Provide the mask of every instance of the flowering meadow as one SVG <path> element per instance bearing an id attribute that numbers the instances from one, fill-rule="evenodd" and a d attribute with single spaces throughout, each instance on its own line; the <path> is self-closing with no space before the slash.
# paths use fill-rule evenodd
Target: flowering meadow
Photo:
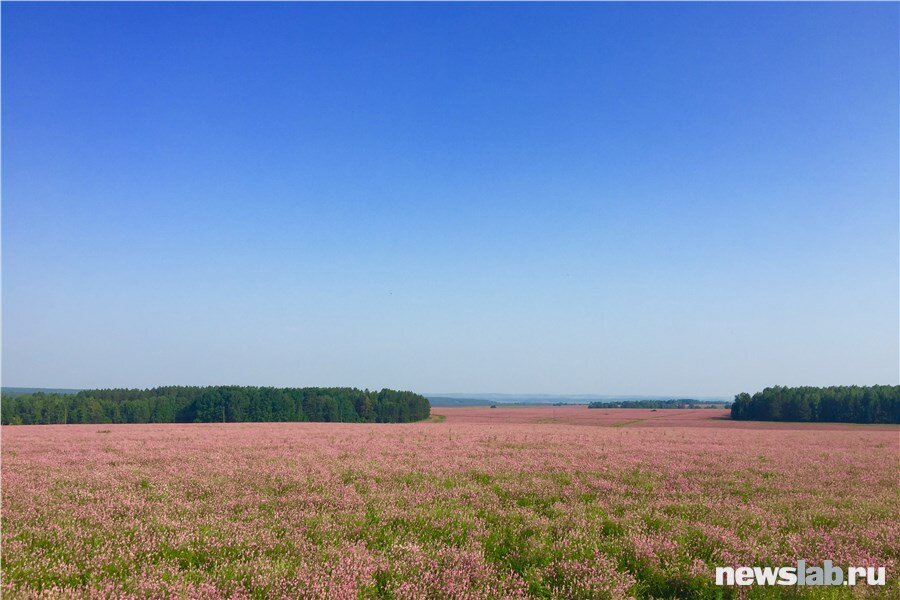
<path id="1" fill-rule="evenodd" d="M 318 423 L 7 426 L 2 428 L 2 590 L 4 598 L 383 598 L 414 599 L 543 598 L 896 597 L 900 547 L 900 427 L 732 422 L 720 410 L 589 410 L 584 407 L 436 408 L 429 422 L 409 424 L 342 424 Z M 714 586 L 714 566 L 793 566 L 799 558 L 818 565 L 828 558 L 838 565 L 887 567 L 887 587 L 793 588 L 771 587 L 735 588 Z"/>

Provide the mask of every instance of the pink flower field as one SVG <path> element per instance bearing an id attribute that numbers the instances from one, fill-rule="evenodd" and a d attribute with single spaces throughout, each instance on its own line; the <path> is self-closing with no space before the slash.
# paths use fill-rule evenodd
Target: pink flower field
<path id="1" fill-rule="evenodd" d="M 831 588 L 826 597 L 886 597 L 900 593 L 896 578 L 900 540 L 898 427 L 731 423 L 717 410 L 660 411 L 541 407 L 434 409 L 431 422 L 398 425 L 318 423 L 18 426 L 2 427 L 2 589 L 4 598 L 499 598 L 613 598 L 778 597 L 786 588 L 726 588 L 714 586 L 714 566 L 791 566 L 800 558 L 816 565 L 829 558 L 837 565 L 887 566 L 887 587 Z M 824 597 L 816 588 L 789 588 L 794 596 Z"/>

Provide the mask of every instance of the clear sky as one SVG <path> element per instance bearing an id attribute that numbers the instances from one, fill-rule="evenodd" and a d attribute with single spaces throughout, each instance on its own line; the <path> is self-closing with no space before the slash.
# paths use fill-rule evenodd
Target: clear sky
<path id="1" fill-rule="evenodd" d="M 900 214 L 898 210 L 900 79 L 898 4 L 565 4 L 2 4 L 2 379 L 6 386 L 95 387 L 201 384 L 391 387 L 426 392 L 473 392 L 730 395 L 771 385 L 892 384 L 900 383 Z"/>

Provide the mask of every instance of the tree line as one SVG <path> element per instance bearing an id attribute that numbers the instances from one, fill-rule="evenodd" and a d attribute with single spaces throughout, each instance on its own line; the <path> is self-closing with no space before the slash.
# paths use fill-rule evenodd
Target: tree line
<path id="1" fill-rule="evenodd" d="M 386 389 L 377 392 L 352 388 L 286 388 L 231 386 L 196 387 L 190 386 L 170 386 L 147 389 L 106 389 L 84 390 L 74 394 L 38 393 L 5 395 L 0 406 L 0 422 L 4 425 L 27 424 L 103 423 L 265 422 L 409 422 L 427 419 L 430 414 L 430 405 L 425 397 L 411 392 Z"/>
<path id="2" fill-rule="evenodd" d="M 885 386 L 874 386 L 793 387 L 778 386 L 767 388 L 752 395 L 742 393 L 737 395 L 731 409 L 731 418 L 739 420 L 796 421 L 870 423 L 900 423 L 900 386 Z"/>
<path id="3" fill-rule="evenodd" d="M 727 408 L 726 402 L 722 401 L 717 402 L 692 399 L 676 399 L 654 400 L 647 399 L 645 400 L 630 400 L 606 402 L 602 401 L 589 402 L 588 408 L 622 408 L 667 409 L 704 408 Z"/>

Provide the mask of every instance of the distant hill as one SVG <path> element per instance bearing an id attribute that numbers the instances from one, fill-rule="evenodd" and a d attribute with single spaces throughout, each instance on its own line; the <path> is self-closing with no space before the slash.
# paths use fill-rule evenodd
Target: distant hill
<path id="1" fill-rule="evenodd" d="M 635 400 L 595 402 L 591 402 L 587 408 L 636 408 L 659 409 L 711 408 L 726 408 L 731 404 L 723 401 L 710 401 L 682 398 L 683 399 L 661 400 Z"/>
<path id="2" fill-rule="evenodd" d="M 474 406 L 489 406 L 493 404 L 492 402 L 487 400 L 474 398 L 439 396 L 426 396 L 432 407 Z"/>
<path id="3" fill-rule="evenodd" d="M 78 389 L 54 388 L 37 388 L 15 387 L 0 387 L 0 393 L 4 396 L 16 396 L 36 393 L 55 394 L 75 394 L 82 390 Z"/>
<path id="4" fill-rule="evenodd" d="M 512 405 L 585 405 L 597 403 L 648 402 L 659 402 L 677 400 L 684 400 L 684 396 L 658 396 L 636 395 L 627 396 L 605 395 L 593 395 L 589 394 L 579 395 L 530 394 L 473 393 L 469 394 L 461 393 L 443 393 L 439 394 L 425 394 L 432 406 L 438 407 L 463 406 Z M 729 404 L 733 401 L 731 397 L 694 397 L 691 401 L 724 403 Z"/>

